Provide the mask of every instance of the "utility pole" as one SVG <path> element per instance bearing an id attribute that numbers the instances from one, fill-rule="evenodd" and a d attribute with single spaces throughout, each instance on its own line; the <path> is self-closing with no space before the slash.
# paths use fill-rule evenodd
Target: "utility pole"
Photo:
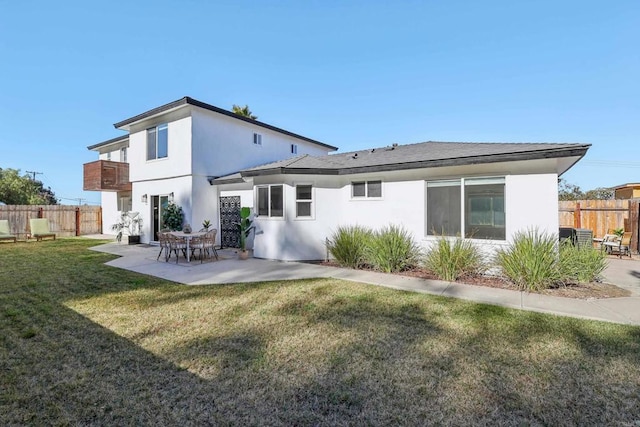
<path id="1" fill-rule="evenodd" d="M 35 181 L 35 178 L 37 174 L 43 174 L 42 172 L 30 171 L 24 171 L 28 174 L 32 174 L 32 180 Z"/>

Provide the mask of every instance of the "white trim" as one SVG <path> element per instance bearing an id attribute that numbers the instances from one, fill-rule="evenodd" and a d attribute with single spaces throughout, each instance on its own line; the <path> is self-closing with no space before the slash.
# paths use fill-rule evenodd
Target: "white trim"
<path id="1" fill-rule="evenodd" d="M 294 210 L 295 214 L 294 216 L 294 220 L 302 221 L 309 220 L 315 220 L 315 202 L 316 198 L 315 191 L 315 184 L 308 182 L 295 182 L 293 186 L 294 192 Z M 297 199 L 297 186 L 311 186 L 311 199 Z M 310 203 L 310 216 L 298 216 L 298 202 L 303 203 Z"/>

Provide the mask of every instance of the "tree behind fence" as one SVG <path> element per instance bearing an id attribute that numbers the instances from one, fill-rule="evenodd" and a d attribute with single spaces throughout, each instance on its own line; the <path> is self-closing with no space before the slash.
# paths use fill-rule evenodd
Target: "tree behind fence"
<path id="1" fill-rule="evenodd" d="M 10 228 L 12 233 L 17 235 L 19 239 L 25 239 L 30 231 L 29 226 L 29 219 L 34 218 L 47 218 L 49 221 L 50 229 L 60 237 L 66 237 L 91 234 L 97 234 L 102 232 L 102 211 L 100 206 L 40 205 L 7 205 L 5 206 L 0 206 L 0 219 L 5 219 L 9 221 Z"/>

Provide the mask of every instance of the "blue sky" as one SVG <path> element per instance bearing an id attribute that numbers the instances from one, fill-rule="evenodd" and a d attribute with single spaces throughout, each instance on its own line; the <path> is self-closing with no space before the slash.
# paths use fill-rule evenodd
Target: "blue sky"
<path id="1" fill-rule="evenodd" d="M 577 142 L 594 144 L 586 157 L 564 176 L 567 180 L 586 189 L 640 181 L 640 1 L 596 1 L 302 1 L 152 1 L 61 2 L 0 0 L 0 167 L 43 172 L 38 177 L 68 204 L 76 197 L 99 203 L 99 193 L 82 191 L 82 164 L 98 158 L 85 147 L 121 134 L 112 124 L 186 95 L 223 108 L 246 103 L 261 121 L 340 147 L 341 151 L 430 140 L 506 142 Z"/>

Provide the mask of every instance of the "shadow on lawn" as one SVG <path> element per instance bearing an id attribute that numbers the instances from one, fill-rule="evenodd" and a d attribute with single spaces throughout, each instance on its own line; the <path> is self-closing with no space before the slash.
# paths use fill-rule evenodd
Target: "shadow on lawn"
<path id="1" fill-rule="evenodd" d="M 18 248 L 13 254 L 0 253 L 0 301 L 2 334 L 0 338 L 0 424 L 28 424 L 283 425 L 486 424 L 631 424 L 640 419 L 637 396 L 640 379 L 640 329 L 543 315 L 445 298 L 427 296 L 329 280 L 303 282 L 305 291 L 274 307 L 269 295 L 288 285 L 265 284 L 219 287 L 187 288 L 102 265 L 110 256 L 98 254 L 87 256 L 83 242 L 46 243 L 47 256 L 31 257 L 30 247 Z M 140 309 L 164 307 L 193 298 L 243 296 L 228 312 L 233 322 L 228 332 L 188 339 L 158 356 L 67 308 L 64 302 L 131 290 L 143 290 L 156 296 L 138 301 Z M 240 321 L 256 313 L 264 313 L 265 324 Z M 56 243 L 68 248 L 66 254 L 55 254 Z M 342 288 L 353 288 L 355 292 L 341 293 Z M 327 342 L 313 340 L 323 336 Z M 178 366 L 188 366 L 192 373 Z"/>

